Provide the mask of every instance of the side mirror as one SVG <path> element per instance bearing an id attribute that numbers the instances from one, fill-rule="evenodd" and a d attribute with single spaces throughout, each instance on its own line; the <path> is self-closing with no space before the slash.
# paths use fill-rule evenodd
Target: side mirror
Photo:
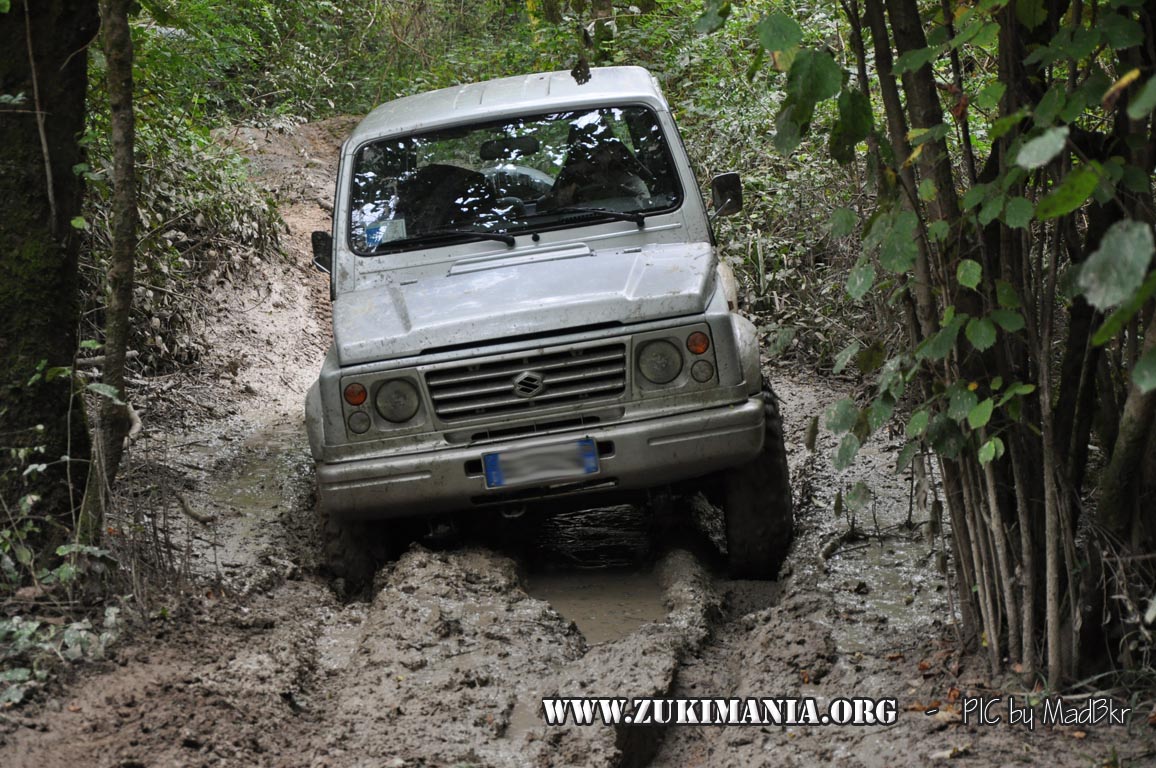
<path id="1" fill-rule="evenodd" d="M 729 216 L 741 211 L 743 206 L 742 182 L 740 176 L 737 172 L 727 172 L 715 176 L 711 181 L 712 202 L 714 210 L 714 217 Z"/>
<path id="2" fill-rule="evenodd" d="M 333 239 L 331 233 L 324 231 L 313 231 L 311 236 L 313 257 L 313 264 L 320 270 L 328 274 L 332 272 L 333 260 Z"/>

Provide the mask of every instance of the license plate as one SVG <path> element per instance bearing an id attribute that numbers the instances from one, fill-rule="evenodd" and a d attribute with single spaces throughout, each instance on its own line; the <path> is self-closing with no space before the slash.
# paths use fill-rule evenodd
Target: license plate
<path id="1" fill-rule="evenodd" d="M 579 477 L 598 473 L 599 469 L 597 450 L 594 440 L 587 438 L 578 441 L 521 450 L 484 454 L 483 459 L 486 488 L 494 488 Z"/>

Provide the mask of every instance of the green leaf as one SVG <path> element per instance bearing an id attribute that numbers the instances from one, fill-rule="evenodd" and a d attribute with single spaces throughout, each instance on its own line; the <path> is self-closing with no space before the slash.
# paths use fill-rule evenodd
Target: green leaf
<path id="1" fill-rule="evenodd" d="M 828 52 L 802 48 L 796 56 L 788 74 L 786 91 L 789 99 L 799 110 L 794 119 L 800 124 L 806 124 L 810 122 L 815 104 L 835 96 L 842 87 L 843 71 Z"/>
<path id="2" fill-rule="evenodd" d="M 1055 83 L 1045 94 L 1036 105 L 1033 110 L 1033 118 L 1037 127 L 1044 128 L 1051 125 L 1063 109 L 1067 101 L 1065 84 Z"/>
<path id="3" fill-rule="evenodd" d="M 768 358 L 776 358 L 780 356 L 788 349 L 795 338 L 796 334 L 796 328 L 792 327 L 775 327 L 768 335 L 767 341 L 764 347 L 765 353 Z"/>
<path id="4" fill-rule="evenodd" d="M 934 182 L 931 178 L 925 178 L 920 183 L 918 187 L 918 196 L 920 200 L 927 201 L 935 200 L 937 196 L 937 191 Z"/>
<path id="5" fill-rule="evenodd" d="M 833 237 L 843 237 L 853 233 L 858 223 L 858 215 L 852 209 L 844 207 L 839 207 L 833 211 L 829 224 L 829 228 L 830 232 Z"/>
<path id="6" fill-rule="evenodd" d="M 990 348 L 995 343 L 996 337 L 996 328 L 990 319 L 986 318 L 972 318 L 968 323 L 966 330 L 966 336 L 974 348 L 982 352 Z"/>
<path id="7" fill-rule="evenodd" d="M 825 413 L 825 422 L 828 429 L 836 434 L 841 434 L 850 430 L 855 426 L 859 416 L 859 410 L 851 398 L 843 398 L 828 408 Z"/>
<path id="8" fill-rule="evenodd" d="M 985 184 L 977 184 L 966 191 L 963 198 L 962 203 L 964 209 L 968 210 L 980 204 L 987 197 L 989 190 L 989 185 Z"/>
<path id="9" fill-rule="evenodd" d="M 88 384 L 86 388 L 96 394 L 109 399 L 118 405 L 124 405 L 124 402 L 120 399 L 118 389 L 104 383 L 94 382 Z"/>
<path id="10" fill-rule="evenodd" d="M 901 273 L 908 270 L 914 265 L 918 252 L 916 233 L 918 218 L 914 212 L 907 210 L 893 210 L 876 217 L 864 241 L 864 247 L 867 251 L 878 246 L 880 263 L 886 269 L 895 273 Z"/>
<path id="11" fill-rule="evenodd" d="M 894 73 L 900 75 L 910 71 L 917 71 L 926 65 L 934 61 L 940 55 L 941 49 L 935 46 L 929 46 L 924 48 L 906 52 L 899 56 L 894 66 Z"/>
<path id="12" fill-rule="evenodd" d="M 10 9 L 10 0 L 0 0 L 0 13 L 8 13 Z"/>
<path id="13" fill-rule="evenodd" d="M 1124 187 L 1133 192 L 1139 194 L 1147 194 L 1150 189 L 1150 178 L 1147 172 L 1143 168 L 1133 165 L 1126 165 L 1123 169 L 1121 181 Z"/>
<path id="14" fill-rule="evenodd" d="M 990 110 L 996 108 L 1006 91 L 1007 86 L 1002 83 L 993 83 L 980 91 L 977 95 L 975 101 L 976 106 L 983 110 Z"/>
<path id="15" fill-rule="evenodd" d="M 870 345 L 855 356 L 855 363 L 860 372 L 866 375 L 878 370 L 885 363 L 885 350 L 882 342 L 877 340 Z"/>
<path id="16" fill-rule="evenodd" d="M 1044 166 L 1058 155 L 1064 149 L 1070 132 L 1068 126 L 1061 126 L 1046 130 L 1040 135 L 1024 144 L 1016 155 L 1016 164 L 1026 169 L 1034 169 Z"/>
<path id="17" fill-rule="evenodd" d="M 854 149 L 857 144 L 867 138 L 873 129 L 873 116 L 870 103 L 865 95 L 857 89 L 843 88 L 837 100 L 838 117 L 830 135 L 830 151 L 833 158 L 842 164 L 846 164 L 854 160 Z"/>
<path id="18" fill-rule="evenodd" d="M 861 346 L 858 341 L 853 341 L 836 355 L 832 372 L 835 374 L 840 374 L 850 361 L 858 352 Z"/>
<path id="19" fill-rule="evenodd" d="M 986 226 L 996 220 L 1002 212 L 1006 199 L 1005 195 L 1001 193 L 986 201 L 982 207 L 978 215 L 978 219 L 981 226 Z"/>
<path id="20" fill-rule="evenodd" d="M 948 416 L 953 419 L 960 421 L 967 417 L 978 402 L 978 396 L 961 382 L 957 382 L 949 389 Z"/>
<path id="21" fill-rule="evenodd" d="M 803 37 L 803 32 L 796 19 L 779 12 L 774 12 L 763 17 L 756 27 L 759 41 L 763 48 L 769 51 L 783 51 L 799 45 Z"/>
<path id="22" fill-rule="evenodd" d="M 964 313 L 956 316 L 935 335 L 921 344 L 915 353 L 918 360 L 941 360 L 949 354 L 954 345 L 959 332 L 967 317 Z"/>
<path id="23" fill-rule="evenodd" d="M 1020 313 L 1013 310 L 1003 309 L 996 309 L 991 312 L 989 316 L 993 321 L 1006 331 L 1011 332 L 1015 332 L 1020 330 L 1026 325 L 1023 317 Z"/>
<path id="24" fill-rule="evenodd" d="M 875 276 L 875 268 L 869 259 L 862 258 L 849 273 L 846 285 L 846 289 L 851 298 L 857 301 L 867 294 L 874 282 Z"/>
<path id="25" fill-rule="evenodd" d="M 32 562 L 33 558 L 32 550 L 26 546 L 21 544 L 15 544 L 13 549 L 17 562 L 26 566 Z"/>
<path id="26" fill-rule="evenodd" d="M 912 129 L 907 133 L 912 146 L 917 146 L 931 142 L 939 142 L 952 132 L 948 123 L 940 123 L 931 128 L 921 129 Z"/>
<path id="27" fill-rule="evenodd" d="M 944 414 L 938 414 L 932 421 L 928 428 L 927 438 L 934 450 L 946 458 L 953 460 L 958 457 L 961 451 L 966 445 L 967 439 L 956 422 Z"/>
<path id="28" fill-rule="evenodd" d="M 89 350 L 96 350 L 102 348 L 102 343 L 93 339 L 84 339 L 79 344 L 79 348 Z"/>
<path id="29" fill-rule="evenodd" d="M 897 458 L 896 467 L 896 472 L 901 473 L 905 471 L 919 449 L 919 443 L 913 441 L 907 443 L 901 450 Z"/>
<path id="30" fill-rule="evenodd" d="M 1022 306 L 1021 302 L 1015 289 L 1010 283 L 1001 279 L 996 280 L 997 298 L 998 303 L 1001 307 L 1009 309 L 1016 309 Z"/>
<path id="31" fill-rule="evenodd" d="M 1144 304 L 1156 291 L 1156 272 L 1152 272 L 1140 288 L 1109 316 L 1093 336 L 1092 341 L 1094 345 L 1101 346 L 1115 336 L 1141 308 Z"/>
<path id="32" fill-rule="evenodd" d="M 950 230 L 950 225 L 944 220 L 940 219 L 931 223 L 927 229 L 929 236 L 936 241 L 940 242 L 946 238 Z"/>
<path id="33" fill-rule="evenodd" d="M 87 220 L 82 216 L 75 216 L 70 221 L 70 225 L 77 230 L 87 230 L 89 226 Z"/>
<path id="34" fill-rule="evenodd" d="M 1156 76 L 1152 76 L 1132 98 L 1127 109 L 1128 117 L 1134 120 L 1140 120 L 1144 118 L 1156 108 Z"/>
<path id="35" fill-rule="evenodd" d="M 1101 175 L 1101 165 L 1094 160 L 1071 171 L 1057 187 L 1041 200 L 1036 210 L 1036 216 L 1040 221 L 1059 217 L 1075 210 L 1086 202 L 1099 183 Z"/>
<path id="36" fill-rule="evenodd" d="M 785 104 L 775 121 L 776 132 L 773 142 L 777 150 L 784 155 L 790 155 L 798 146 L 802 139 L 802 127 L 796 117 L 796 107 L 792 104 Z"/>
<path id="37" fill-rule="evenodd" d="M 1143 282 L 1156 247 L 1154 243 L 1152 225 L 1134 220 L 1122 220 L 1113 224 L 1104 235 L 1098 248 L 1086 261 L 1080 271 L 1077 283 L 1089 303 L 1098 309 L 1103 310 L 1119 305 L 1131 296 Z"/>
<path id="38" fill-rule="evenodd" d="M 1146 394 L 1156 388 L 1156 349 L 1149 349 L 1138 360 L 1132 371 L 1132 382 L 1142 393 Z"/>
<path id="39" fill-rule="evenodd" d="M 872 401 L 867 412 L 867 419 L 868 427 L 873 431 L 877 430 L 889 422 L 893 414 L 895 403 L 889 396 L 884 395 Z"/>
<path id="40" fill-rule="evenodd" d="M 858 512 L 864 509 L 870 503 L 872 496 L 871 492 L 867 485 L 862 481 L 857 481 L 845 497 L 847 508 L 854 512 Z"/>
<path id="41" fill-rule="evenodd" d="M 1021 122 L 1028 113 L 1025 109 L 1021 109 L 1016 112 L 1002 117 L 994 121 L 989 132 L 989 140 L 994 141 L 1002 137 Z"/>
<path id="42" fill-rule="evenodd" d="M 722 28 L 731 11 L 731 4 L 727 2 L 720 2 L 720 0 L 707 0 L 705 12 L 697 19 L 694 25 L 694 30 L 701 34 L 711 34 Z"/>
<path id="43" fill-rule="evenodd" d="M 1018 396 L 1025 396 L 1035 391 L 1035 385 L 1027 384 L 1020 382 L 1016 382 L 1011 385 L 1005 391 L 996 404 L 996 407 L 1002 407 L 1011 399 Z"/>
<path id="44" fill-rule="evenodd" d="M 960 261 L 957 270 L 957 279 L 960 284 L 975 291 L 978 286 L 982 277 L 982 266 L 977 262 L 971 259 L 964 259 Z"/>
<path id="45" fill-rule="evenodd" d="M 907 438 L 916 438 L 921 436 L 925 431 L 928 425 L 930 416 L 928 410 L 919 410 L 914 413 L 909 420 L 905 430 Z"/>
<path id="46" fill-rule="evenodd" d="M 1005 451 L 1005 447 L 1003 441 L 998 437 L 992 437 L 983 444 L 978 453 L 978 457 L 981 464 L 986 464 L 1003 456 Z"/>
<path id="47" fill-rule="evenodd" d="M 1017 0 L 1015 7 L 1015 17 L 1029 30 L 1036 28 L 1047 19 L 1047 7 L 1044 0 Z"/>
<path id="48" fill-rule="evenodd" d="M 1107 13 L 1102 15 L 1098 21 L 1097 26 L 1104 36 L 1108 45 L 1117 50 L 1127 49 L 1142 44 L 1145 38 L 1142 27 L 1135 21 L 1122 15 L 1114 13 Z"/>
<path id="49" fill-rule="evenodd" d="M 1009 227 L 1016 228 L 1026 228 L 1029 224 L 1034 213 L 1034 206 L 1030 201 L 1021 196 L 1015 196 L 1008 201 L 1004 211 L 1004 221 Z"/>
<path id="50" fill-rule="evenodd" d="M 834 459 L 834 467 L 838 470 L 843 470 L 850 466 L 853 461 L 861 445 L 860 440 L 852 433 L 848 433 L 842 439 L 836 451 Z"/>
<path id="51" fill-rule="evenodd" d="M 986 425 L 990 420 L 994 406 L 994 401 L 990 398 L 986 398 L 975 406 L 968 415 L 968 424 L 973 430 L 978 429 Z"/>

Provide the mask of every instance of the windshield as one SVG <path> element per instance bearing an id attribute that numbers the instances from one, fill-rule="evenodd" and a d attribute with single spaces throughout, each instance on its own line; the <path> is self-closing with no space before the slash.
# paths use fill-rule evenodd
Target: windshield
<path id="1" fill-rule="evenodd" d="M 351 196 L 351 245 L 358 254 L 398 251 L 445 239 L 473 237 L 496 239 L 493 235 L 521 233 L 613 218 L 642 222 L 645 215 L 676 208 L 683 198 L 668 146 L 654 112 L 644 107 L 614 107 L 517 118 L 380 140 L 361 147 L 355 157 Z"/>

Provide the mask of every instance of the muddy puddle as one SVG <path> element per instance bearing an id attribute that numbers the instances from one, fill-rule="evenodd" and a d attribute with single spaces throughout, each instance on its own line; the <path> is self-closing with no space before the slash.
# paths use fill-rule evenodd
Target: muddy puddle
<path id="1" fill-rule="evenodd" d="M 612 506 L 547 514 L 537 521 L 533 538 L 527 542 L 524 557 L 529 569 L 523 579 L 523 586 L 530 596 L 549 603 L 558 613 L 575 624 L 590 647 L 624 638 L 643 624 L 665 620 L 666 614 L 662 586 L 651 562 L 658 547 L 654 540 L 653 511 L 645 507 L 632 505 Z"/>
<path id="2" fill-rule="evenodd" d="M 657 577 L 652 571 L 617 568 L 608 569 L 532 574 L 526 579 L 525 588 L 530 596 L 548 602 L 559 614 L 575 623 L 589 645 L 595 645 L 623 638 L 645 623 L 662 621 L 666 615 L 662 589 Z"/>

